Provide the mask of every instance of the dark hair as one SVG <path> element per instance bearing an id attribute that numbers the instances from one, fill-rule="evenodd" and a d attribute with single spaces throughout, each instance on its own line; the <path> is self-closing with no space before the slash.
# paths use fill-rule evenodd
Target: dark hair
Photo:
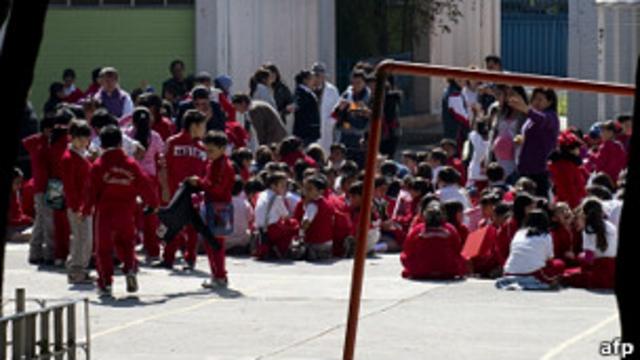
<path id="1" fill-rule="evenodd" d="M 620 115 L 617 117 L 617 121 L 620 123 L 623 123 L 632 121 L 633 119 L 632 115 L 626 114 L 622 114 L 624 115 Z"/>
<path id="2" fill-rule="evenodd" d="M 263 182 L 257 177 L 253 177 L 248 180 L 244 186 L 244 190 L 247 195 L 257 193 L 262 191 L 265 190 L 265 186 Z"/>
<path id="3" fill-rule="evenodd" d="M 422 162 L 418 164 L 416 176 L 421 177 L 428 180 L 431 180 L 433 176 L 433 172 L 431 167 L 428 163 L 424 162 Z"/>
<path id="4" fill-rule="evenodd" d="M 532 94 L 531 98 L 535 97 L 538 93 L 544 96 L 550 103 L 550 104 L 545 110 L 545 111 L 549 111 L 550 110 L 556 112 L 557 110 L 557 102 L 558 104 L 557 96 L 556 92 L 552 89 L 548 88 L 535 88 L 532 93 Z"/>
<path id="5" fill-rule="evenodd" d="M 109 125 L 117 125 L 118 122 L 116 118 L 105 109 L 96 109 L 91 120 L 91 126 L 97 130 L 99 130 Z"/>
<path id="6" fill-rule="evenodd" d="M 302 159 L 299 159 L 295 162 L 294 167 L 294 172 L 296 181 L 301 182 L 303 181 L 304 177 L 304 173 L 310 166 L 307 162 Z"/>
<path id="7" fill-rule="evenodd" d="M 91 73 L 92 82 L 95 83 L 96 83 L 99 77 L 100 77 L 100 73 L 102 68 L 100 67 L 96 67 L 98 68 L 94 68 Z"/>
<path id="8" fill-rule="evenodd" d="M 76 74 L 74 70 L 70 68 L 68 68 L 63 71 L 63 73 L 62 78 L 65 79 L 65 78 L 70 77 L 74 79 L 76 78 Z"/>
<path id="9" fill-rule="evenodd" d="M 183 69 L 185 68 L 185 64 L 182 60 L 178 59 L 175 60 L 174 60 L 170 63 L 169 70 L 171 72 L 173 72 L 174 67 L 178 65 L 180 65 Z"/>
<path id="10" fill-rule="evenodd" d="M 377 175 L 374 180 L 374 188 L 376 188 L 376 189 L 389 184 L 385 177 L 381 176 L 382 175 Z"/>
<path id="11" fill-rule="evenodd" d="M 612 193 L 607 187 L 600 185 L 590 185 L 592 186 L 588 186 L 586 190 L 588 195 L 590 195 L 604 201 L 611 200 L 613 197 Z"/>
<path id="12" fill-rule="evenodd" d="M 444 166 L 439 172 L 437 176 L 437 180 L 442 182 L 448 185 L 453 184 L 457 184 L 460 180 L 461 177 L 459 172 L 453 168 L 449 166 Z"/>
<path id="13" fill-rule="evenodd" d="M 503 181 L 505 177 L 505 172 L 503 167 L 496 162 L 491 162 L 487 167 L 486 173 L 487 177 L 490 182 L 496 182 Z"/>
<path id="14" fill-rule="evenodd" d="M 447 222 L 455 226 L 460 225 L 457 220 L 457 214 L 463 212 L 464 208 L 463 204 L 457 201 L 449 201 L 442 204 L 442 210 L 447 220 Z"/>
<path id="15" fill-rule="evenodd" d="M 445 165 L 447 163 L 448 157 L 446 152 L 441 148 L 436 148 L 434 149 L 433 149 L 430 156 L 431 160 L 438 161 L 441 165 Z"/>
<path id="16" fill-rule="evenodd" d="M 414 177 L 410 182 L 409 187 L 410 189 L 419 193 L 418 197 L 421 198 L 426 194 L 433 191 L 430 182 L 423 178 L 419 177 Z"/>
<path id="17" fill-rule="evenodd" d="M 527 229 L 527 236 L 537 236 L 549 233 L 549 229 L 550 225 L 549 218 L 546 212 L 539 209 L 535 209 L 530 212 L 526 217 L 525 222 L 525 226 Z"/>
<path id="18" fill-rule="evenodd" d="M 500 201 L 501 199 L 499 195 L 494 192 L 491 192 L 483 194 L 479 202 L 481 206 L 485 206 L 490 205 L 496 206 Z"/>
<path id="19" fill-rule="evenodd" d="M 288 178 L 285 172 L 277 171 L 275 172 L 269 173 L 266 178 L 266 186 L 270 188 L 275 185 L 282 181 L 287 181 Z"/>
<path id="20" fill-rule="evenodd" d="M 525 192 L 526 193 L 533 196 L 535 193 L 537 188 L 537 184 L 532 180 L 529 178 L 525 177 L 521 177 L 521 178 L 517 180 L 514 187 L 515 187 L 517 191 Z"/>
<path id="21" fill-rule="evenodd" d="M 182 119 L 183 127 L 183 129 L 189 131 L 190 127 L 195 124 L 199 124 L 203 123 L 207 121 L 206 117 L 199 111 L 194 109 L 190 109 L 185 112 Z"/>
<path id="22" fill-rule="evenodd" d="M 526 193 L 519 193 L 515 198 L 513 204 L 513 217 L 521 228 L 524 222 L 526 215 L 526 208 L 534 204 L 534 198 L 530 195 Z"/>
<path id="23" fill-rule="evenodd" d="M 443 222 L 443 213 L 441 209 L 441 206 L 439 202 L 434 200 L 435 201 L 431 201 L 423 211 L 424 218 L 425 224 L 428 228 L 434 228 L 442 226 Z"/>
<path id="24" fill-rule="evenodd" d="M 50 84 L 49 89 L 49 99 L 57 99 L 57 93 L 64 90 L 64 84 L 61 82 L 54 82 Z"/>
<path id="25" fill-rule="evenodd" d="M 232 196 L 237 196 L 242 192 L 244 188 L 244 184 L 241 177 L 236 175 L 232 189 Z"/>
<path id="26" fill-rule="evenodd" d="M 270 74 L 268 70 L 263 68 L 259 68 L 254 74 L 251 78 L 250 81 L 249 88 L 250 86 L 250 95 L 253 96 L 257 88 L 258 84 L 266 82 L 268 79 Z"/>
<path id="27" fill-rule="evenodd" d="M 383 176 L 387 176 L 391 177 L 396 176 L 398 169 L 398 167 L 395 161 L 391 160 L 386 160 L 382 163 L 381 168 L 381 172 Z"/>
<path id="28" fill-rule="evenodd" d="M 614 184 L 614 183 L 609 175 L 603 172 L 599 172 L 594 175 L 594 176 L 591 181 L 592 186 L 593 185 L 599 185 L 607 188 L 611 193 L 615 192 L 616 188 Z"/>
<path id="29" fill-rule="evenodd" d="M 486 64 L 487 63 L 492 62 L 502 66 L 502 62 L 500 57 L 497 55 L 492 54 L 487 56 L 486 56 L 484 60 Z"/>
<path id="30" fill-rule="evenodd" d="M 282 84 L 282 81 L 280 72 L 278 68 L 274 63 L 269 62 L 265 64 L 264 63 L 263 68 L 275 74 L 275 80 L 273 85 L 275 86 L 277 84 Z"/>
<path id="31" fill-rule="evenodd" d="M 100 136 L 101 146 L 103 149 L 107 149 L 111 148 L 120 147 L 122 142 L 122 132 L 117 126 L 113 125 L 106 125 L 100 132 Z"/>
<path id="32" fill-rule="evenodd" d="M 264 145 L 260 145 L 257 149 L 255 153 L 255 159 L 257 164 L 259 168 L 261 168 L 268 163 L 272 161 L 273 161 L 273 154 L 268 146 Z"/>
<path id="33" fill-rule="evenodd" d="M 236 165 L 240 166 L 244 161 L 249 160 L 253 160 L 253 155 L 250 149 L 249 149 L 245 147 L 240 147 L 242 148 L 238 148 L 234 149 L 231 155 L 231 159 Z"/>
<path id="34" fill-rule="evenodd" d="M 206 145 L 211 145 L 215 146 L 219 148 L 224 148 L 226 147 L 228 143 L 228 139 L 225 133 L 221 131 L 208 131 L 205 136 L 202 142 Z"/>
<path id="35" fill-rule="evenodd" d="M 393 178 L 389 184 L 388 190 L 386 195 L 392 198 L 396 198 L 400 192 L 402 185 L 401 181 L 399 179 Z"/>
<path id="36" fill-rule="evenodd" d="M 418 160 L 417 155 L 415 151 L 407 150 L 406 150 L 402 152 L 402 157 L 405 158 L 405 157 L 410 159 L 416 162 L 418 162 Z"/>
<path id="37" fill-rule="evenodd" d="M 200 99 L 207 99 L 207 101 L 210 97 L 210 90 L 206 87 L 201 85 L 197 85 L 199 86 L 196 86 L 192 89 L 191 94 L 193 100 Z"/>
<path id="38" fill-rule="evenodd" d="M 361 195 L 364 189 L 364 186 L 362 182 L 360 181 L 356 181 L 349 187 L 348 192 L 349 195 Z"/>
<path id="39" fill-rule="evenodd" d="M 584 200 L 581 206 L 582 211 L 585 216 L 585 233 L 590 234 L 595 234 L 596 238 L 596 246 L 600 251 L 604 252 L 608 249 L 608 244 L 606 234 L 606 230 L 605 216 L 602 204 L 598 199 L 591 197 Z"/>
<path id="40" fill-rule="evenodd" d="M 198 72 L 194 78 L 194 81 L 199 84 L 202 84 L 206 82 L 210 82 L 212 81 L 212 77 L 210 73 L 206 71 L 200 71 L 202 72 Z"/>
<path id="41" fill-rule="evenodd" d="M 145 92 L 138 97 L 138 104 L 147 108 L 151 111 L 158 111 L 162 108 L 163 102 L 162 98 L 158 94 L 149 92 Z"/>
<path id="42" fill-rule="evenodd" d="M 244 103 L 249 104 L 251 103 L 251 99 L 249 95 L 242 93 L 238 93 L 233 95 L 231 100 L 233 104 L 240 104 Z"/>
<path id="43" fill-rule="evenodd" d="M 323 149 L 320 145 L 316 144 L 310 144 L 306 150 L 306 154 L 316 162 L 319 166 L 323 166 L 325 164 L 326 160 L 326 154 L 325 154 Z"/>
<path id="44" fill-rule="evenodd" d="M 84 137 L 88 138 L 91 137 L 91 129 L 89 125 L 86 120 L 81 120 L 77 119 L 70 122 L 69 128 L 69 133 L 72 138 Z"/>
<path id="45" fill-rule="evenodd" d="M 494 214 L 497 216 L 504 216 L 508 214 L 511 210 L 511 207 L 506 203 L 500 202 L 496 204 L 494 208 Z"/>
<path id="46" fill-rule="evenodd" d="M 358 166 L 356 162 L 352 160 L 346 160 L 342 165 L 339 170 L 339 173 L 343 175 L 349 176 L 356 175 L 358 171 Z"/>
<path id="47" fill-rule="evenodd" d="M 346 154 L 347 150 L 345 145 L 341 143 L 335 143 L 330 146 L 330 152 L 336 151 L 336 150 L 341 152 L 343 155 Z"/>
<path id="48" fill-rule="evenodd" d="M 294 136 L 288 136 L 280 143 L 278 152 L 281 156 L 285 156 L 291 153 L 298 151 L 302 147 L 303 143 L 300 139 Z"/>
<path id="49" fill-rule="evenodd" d="M 325 190 L 326 190 L 327 186 L 328 186 L 326 178 L 322 175 L 313 175 L 315 176 L 306 177 L 304 181 L 310 184 L 320 191 L 321 192 Z"/>
<path id="50" fill-rule="evenodd" d="M 135 128 L 135 132 L 134 139 L 137 141 L 146 149 L 148 148 L 151 138 L 151 126 L 150 122 L 151 118 L 151 114 L 149 110 L 145 107 L 137 107 L 132 114 L 132 123 Z"/>
<path id="51" fill-rule="evenodd" d="M 312 77 L 312 75 L 311 71 L 307 70 L 303 70 L 296 74 L 295 79 L 296 85 L 304 84 L 303 83 L 304 81 Z"/>
<path id="52" fill-rule="evenodd" d="M 364 81 L 368 80 L 367 79 L 367 74 L 364 70 L 360 69 L 354 69 L 352 73 L 351 74 L 351 79 L 360 78 Z"/>

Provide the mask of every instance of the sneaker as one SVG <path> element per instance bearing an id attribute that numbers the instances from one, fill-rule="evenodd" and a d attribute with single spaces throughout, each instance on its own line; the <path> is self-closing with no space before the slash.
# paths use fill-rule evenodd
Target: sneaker
<path id="1" fill-rule="evenodd" d="M 28 262 L 32 265 L 41 265 L 43 262 L 44 261 L 42 257 L 29 257 Z"/>
<path id="2" fill-rule="evenodd" d="M 183 271 L 186 272 L 190 272 L 195 270 L 195 262 L 193 261 L 186 261 L 186 263 L 182 268 Z"/>
<path id="3" fill-rule="evenodd" d="M 206 289 L 226 289 L 228 286 L 228 278 L 224 277 L 226 278 L 214 278 L 208 281 L 203 282 L 202 287 Z"/>
<path id="4" fill-rule="evenodd" d="M 108 285 L 104 287 L 98 286 L 98 291 L 97 289 L 98 297 L 101 298 L 109 298 L 113 297 L 112 292 L 112 287 L 109 285 Z"/>
<path id="5" fill-rule="evenodd" d="M 350 236 L 344 239 L 344 254 L 346 258 L 350 258 L 354 256 L 356 244 L 356 240 L 354 237 Z"/>
<path id="6" fill-rule="evenodd" d="M 173 269 L 173 264 L 171 264 L 165 261 L 158 261 L 158 262 L 151 264 L 152 269 L 153 268 L 164 269 Z"/>
<path id="7" fill-rule="evenodd" d="M 68 283 L 74 285 L 92 284 L 93 283 L 95 279 L 88 273 L 84 272 L 80 273 L 72 273 L 68 274 Z"/>
<path id="8" fill-rule="evenodd" d="M 132 272 L 129 272 L 126 276 L 126 291 L 129 293 L 134 293 L 138 291 L 138 284 L 136 274 Z"/>
<path id="9" fill-rule="evenodd" d="M 65 261 L 62 259 L 55 259 L 54 263 L 54 267 L 59 268 L 61 268 L 65 266 Z"/>

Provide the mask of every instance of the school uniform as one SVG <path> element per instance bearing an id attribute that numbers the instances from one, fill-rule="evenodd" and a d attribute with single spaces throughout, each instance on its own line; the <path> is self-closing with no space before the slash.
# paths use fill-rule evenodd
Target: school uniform
<path id="1" fill-rule="evenodd" d="M 135 160 L 127 156 L 121 148 L 106 149 L 103 154 L 94 162 L 90 172 L 90 190 L 87 204 L 87 208 L 95 208 L 95 233 L 96 237 L 95 246 L 96 265 L 98 273 L 98 285 L 102 288 L 112 285 L 113 269 L 113 261 L 112 256 L 114 251 L 123 263 L 123 269 L 124 273 L 136 271 L 137 265 L 135 255 L 135 237 L 136 229 L 135 225 L 136 197 L 141 196 L 144 202 L 151 207 L 157 207 L 158 200 L 148 183 L 140 167 Z"/>
<path id="2" fill-rule="evenodd" d="M 497 235 L 497 244 L 499 256 L 503 264 L 509 256 L 512 241 L 517 231 L 519 230 L 520 226 L 516 219 L 512 217 L 502 225 L 498 228 Z"/>
<path id="3" fill-rule="evenodd" d="M 418 211 L 420 199 L 412 199 L 411 196 L 407 193 L 400 197 L 399 198 L 393 213 L 392 219 L 398 226 L 393 232 L 394 239 L 399 245 L 401 248 L 411 228 L 410 226 Z"/>
<path id="4" fill-rule="evenodd" d="M 489 224 L 470 233 L 464 245 L 462 255 L 470 263 L 473 273 L 480 275 L 482 277 L 491 277 L 495 275 L 497 270 L 501 270 L 504 263 L 504 259 L 500 254 L 498 243 L 498 229 L 494 224 Z"/>
<path id="5" fill-rule="evenodd" d="M 294 212 L 294 217 L 300 224 L 305 220 L 311 223 L 305 232 L 304 237 L 305 243 L 312 244 L 319 244 L 332 243 L 333 228 L 334 220 L 334 211 L 330 204 L 323 198 L 321 197 L 313 201 L 307 203 L 299 202 Z"/>
<path id="6" fill-rule="evenodd" d="M 250 235 L 254 227 L 254 211 L 244 192 L 232 197 L 232 201 L 234 214 L 233 232 L 225 239 L 225 248 L 228 249 L 236 247 L 245 247 L 249 245 L 250 241 Z"/>
<path id="7" fill-rule="evenodd" d="M 460 254 L 461 248 L 460 240 L 457 234 L 449 227 L 444 226 L 436 227 L 428 227 L 424 224 L 420 224 L 410 230 L 404 245 L 403 250 L 400 256 L 400 260 L 403 266 L 402 277 L 413 279 L 452 279 L 464 276 L 466 273 L 466 268 L 465 261 Z"/>
<path id="8" fill-rule="evenodd" d="M 333 256 L 338 257 L 343 257 L 345 254 L 345 241 L 347 237 L 349 237 L 352 232 L 353 225 L 349 213 L 349 209 L 344 195 L 340 196 L 335 194 L 329 188 L 325 192 L 324 197 L 328 204 L 332 209 L 334 213 L 334 225 L 332 229 L 332 241 L 333 239 L 332 252 Z"/>
<path id="9" fill-rule="evenodd" d="M 552 283 L 559 279 L 564 270 L 564 261 L 557 259 L 553 259 L 553 240 L 549 233 L 534 235 L 527 235 L 529 229 L 520 229 L 515 235 L 511 243 L 509 256 L 504 267 L 504 273 L 508 276 L 534 276 L 539 280 L 546 283 Z"/>
<path id="10" fill-rule="evenodd" d="M 564 261 L 568 265 L 576 261 L 567 257 L 564 255 L 568 252 L 574 252 L 575 247 L 574 242 L 574 235 L 572 230 L 568 229 L 561 225 L 557 225 L 551 232 L 554 248 L 554 258 L 560 259 Z"/>
<path id="11" fill-rule="evenodd" d="M 294 238 L 298 234 L 299 224 L 295 219 L 291 218 L 283 197 L 278 195 L 269 188 L 259 194 L 256 204 L 255 211 L 255 217 L 256 227 L 261 231 L 266 233 L 268 240 L 267 244 L 259 244 L 254 255 L 259 259 L 265 259 L 274 248 L 283 256 L 287 253 Z"/>
<path id="12" fill-rule="evenodd" d="M 620 173 L 627 165 L 627 154 L 622 144 L 615 140 L 609 140 L 601 143 L 599 146 L 597 151 L 589 156 L 588 168 L 593 171 L 599 172 L 603 172 L 609 176 L 615 184 Z"/>
<path id="13" fill-rule="evenodd" d="M 553 187 L 554 197 L 556 202 L 567 202 L 572 209 L 578 206 L 587 194 L 586 190 L 588 175 L 587 171 L 582 165 L 582 160 L 578 157 L 567 154 L 553 153 L 550 158 L 549 170 Z"/>
<path id="14" fill-rule="evenodd" d="M 595 234 L 591 234 L 584 231 L 582 233 L 582 239 L 583 249 L 586 253 L 581 258 L 581 264 L 579 268 L 570 269 L 565 272 L 564 282 L 570 286 L 583 288 L 602 289 L 613 289 L 615 284 L 615 265 L 618 248 L 618 228 L 609 221 L 605 221 L 607 246 L 606 250 L 602 250 L 597 247 L 597 238 Z"/>
<path id="15" fill-rule="evenodd" d="M 442 203 L 449 202 L 458 202 L 462 204 L 465 211 L 472 207 L 471 202 L 466 191 L 457 185 L 447 185 L 437 190 L 436 193 Z"/>
<path id="16" fill-rule="evenodd" d="M 205 177 L 198 179 L 198 187 L 205 191 L 205 202 L 230 204 L 232 201 L 232 190 L 234 183 L 234 170 L 230 161 L 226 155 L 222 155 L 221 157 L 213 161 L 209 161 L 207 165 Z M 212 276 L 218 279 L 226 279 L 225 254 L 225 246 L 224 248 L 225 237 L 218 236 L 214 238 L 221 246 L 217 249 L 213 249 L 208 242 L 204 243 L 208 259 Z"/>
<path id="17" fill-rule="evenodd" d="M 314 159 L 305 154 L 301 151 L 294 151 L 294 152 L 281 156 L 281 161 L 287 164 L 289 168 L 293 170 L 295 165 L 298 160 L 302 160 L 311 167 L 318 167 Z"/>
<path id="18" fill-rule="evenodd" d="M 64 154 L 62 158 L 63 177 L 62 178 L 64 189 L 67 208 L 67 215 L 70 226 L 71 233 L 70 246 L 70 255 L 67 261 L 67 266 L 70 276 L 83 272 L 87 269 L 91 258 L 93 246 L 93 222 L 90 212 L 86 205 L 86 201 L 88 196 L 88 184 L 87 179 L 89 179 L 91 168 L 91 164 L 87 158 L 87 151 L 81 152 L 70 146 Z M 78 213 L 82 215 L 81 219 L 76 216 Z"/>
<path id="19" fill-rule="evenodd" d="M 468 180 L 466 185 L 474 185 L 479 193 L 487 186 L 487 178 L 485 169 L 483 165 L 488 163 L 487 159 L 489 143 L 487 139 L 486 141 L 481 134 L 474 130 L 469 133 L 468 138 L 473 147 L 473 154 L 468 167 Z"/>
<path id="20" fill-rule="evenodd" d="M 65 262 L 69 254 L 70 226 L 67 213 L 66 203 L 64 209 L 53 209 L 54 233 L 54 258 Z M 62 180 L 64 171 L 62 167 L 62 158 L 69 145 L 70 137 L 65 136 L 58 139 L 50 145 L 49 151 L 47 153 L 47 159 L 49 166 L 49 175 L 50 179 L 55 179 Z"/>
<path id="21" fill-rule="evenodd" d="M 207 156 L 203 145 L 200 140 L 192 138 L 186 130 L 179 133 L 169 138 L 165 146 L 165 156 L 166 160 L 169 191 L 173 195 L 185 179 L 191 176 L 198 176 L 203 177 L 205 173 L 207 164 Z M 198 236 L 196 230 L 191 226 L 187 226 L 184 232 L 165 246 L 163 254 L 163 261 L 167 264 L 173 264 L 177 250 L 184 247 L 184 258 L 188 263 L 195 264 L 197 254 L 196 250 Z"/>

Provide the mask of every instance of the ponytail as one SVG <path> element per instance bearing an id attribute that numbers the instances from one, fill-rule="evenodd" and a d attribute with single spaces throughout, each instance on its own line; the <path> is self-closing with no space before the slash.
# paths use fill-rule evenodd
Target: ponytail
<path id="1" fill-rule="evenodd" d="M 595 234 L 596 238 L 596 248 L 605 253 L 609 246 L 606 235 L 606 227 L 602 205 L 600 201 L 594 198 L 590 198 L 585 201 L 582 206 L 583 213 L 585 214 L 585 232 L 588 234 Z"/>

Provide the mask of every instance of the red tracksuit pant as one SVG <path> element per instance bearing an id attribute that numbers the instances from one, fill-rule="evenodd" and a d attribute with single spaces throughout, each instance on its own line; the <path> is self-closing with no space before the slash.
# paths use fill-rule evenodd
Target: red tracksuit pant
<path id="1" fill-rule="evenodd" d="M 175 239 L 165 246 L 163 256 L 164 263 L 173 264 L 175 260 L 175 257 L 177 250 L 183 248 L 184 260 L 195 265 L 197 254 L 197 247 L 198 235 L 194 228 L 189 224 L 181 233 L 177 235 Z"/>
<path id="2" fill-rule="evenodd" d="M 61 260 L 66 261 L 69 253 L 70 231 L 70 226 L 68 221 L 67 212 L 66 208 L 59 210 L 53 210 L 54 226 L 54 258 L 57 260 Z"/>
<path id="3" fill-rule="evenodd" d="M 225 257 L 226 259 L 225 250 L 225 238 L 221 237 L 216 237 L 216 239 L 219 243 L 221 247 L 219 250 L 213 250 L 208 242 L 204 241 L 204 245 L 205 249 L 209 262 L 210 269 L 212 276 L 218 279 L 226 278 L 227 272 L 226 273 Z"/>
<path id="4" fill-rule="evenodd" d="M 114 271 L 113 258 L 114 250 L 116 255 L 123 262 L 123 272 L 126 273 L 137 270 L 137 263 L 135 255 L 135 248 L 136 230 L 134 216 L 134 212 L 120 211 L 100 211 L 99 209 L 95 217 L 95 250 L 96 264 L 98 275 L 98 284 L 101 288 L 112 284 Z"/>

